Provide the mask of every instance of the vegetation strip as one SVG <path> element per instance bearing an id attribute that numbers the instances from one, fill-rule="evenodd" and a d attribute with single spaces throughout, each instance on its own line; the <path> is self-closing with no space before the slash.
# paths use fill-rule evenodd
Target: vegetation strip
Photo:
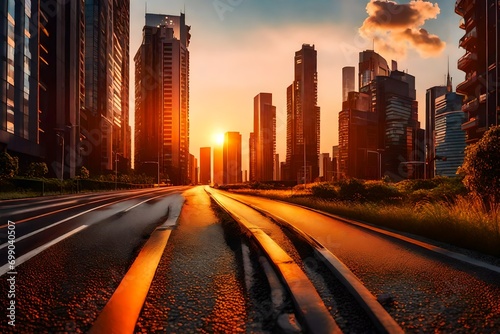
<path id="1" fill-rule="evenodd" d="M 208 192 L 211 197 L 215 200 L 217 204 L 236 220 L 251 236 L 257 243 L 271 261 L 274 267 L 280 275 L 287 286 L 290 292 L 295 305 L 301 319 L 303 319 L 307 328 L 312 332 L 317 333 L 340 333 L 341 331 L 328 311 L 316 290 L 306 275 L 287 253 L 280 247 L 265 233 L 260 229 L 233 212 L 228 210 L 212 192 Z"/>

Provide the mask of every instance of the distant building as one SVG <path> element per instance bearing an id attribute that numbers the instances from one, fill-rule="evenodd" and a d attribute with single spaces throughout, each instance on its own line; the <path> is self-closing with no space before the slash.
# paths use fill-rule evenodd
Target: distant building
<path id="1" fill-rule="evenodd" d="M 342 102 L 347 101 L 348 97 L 348 93 L 352 91 L 355 91 L 355 67 L 343 67 L 342 70 Z"/>
<path id="2" fill-rule="evenodd" d="M 201 147 L 200 150 L 200 183 L 206 185 L 210 184 L 211 180 L 211 147 Z"/>
<path id="3" fill-rule="evenodd" d="M 173 184 L 178 185 L 188 183 L 189 131 L 189 58 L 190 27 L 185 24 L 185 15 L 176 16 L 159 14 L 146 14 L 146 24 L 143 30 L 143 41 L 134 59 L 136 68 L 135 81 L 136 92 L 135 97 L 136 104 L 135 113 L 135 157 L 136 169 L 141 170 L 141 164 L 159 159 L 161 175 L 163 179 L 170 179 Z"/>
<path id="4" fill-rule="evenodd" d="M 445 86 L 435 86 L 427 89 L 426 96 L 426 128 L 425 137 L 426 159 L 426 171 L 425 169 L 426 178 L 433 178 L 435 175 L 435 150 L 436 152 L 435 144 L 436 140 L 435 138 L 436 134 L 435 132 L 436 128 L 435 124 L 436 118 L 436 101 L 438 97 L 445 96 L 449 89 Z"/>
<path id="5" fill-rule="evenodd" d="M 273 180 L 273 172 L 274 156 L 276 148 L 276 107 L 272 105 L 272 94 L 268 93 L 260 93 L 254 97 L 254 129 L 255 161 L 255 181 L 269 181 Z M 253 152 L 251 148 L 249 152 Z"/>
<path id="6" fill-rule="evenodd" d="M 366 50 L 359 53 L 359 70 L 358 77 L 359 89 L 366 86 L 371 82 L 378 76 L 389 76 L 390 70 L 386 60 L 376 52 L 372 50 Z"/>
<path id="7" fill-rule="evenodd" d="M 456 86 L 456 91 L 466 96 L 462 109 L 468 116 L 461 128 L 466 131 L 467 144 L 472 144 L 478 141 L 491 126 L 499 124 L 500 106 L 500 89 L 498 89 L 499 75 L 499 59 L 500 45 L 499 32 L 500 28 L 499 24 L 500 4 L 496 1 L 457 0 L 455 4 L 455 12 L 462 17 L 460 27 L 466 31 L 464 35 L 460 40 L 458 45 L 467 51 L 458 61 L 458 69 L 465 72 L 465 80 Z"/>
<path id="8" fill-rule="evenodd" d="M 370 110 L 370 94 L 355 92 L 349 92 L 348 100 L 343 103 L 343 108 L 339 115 L 339 141 L 338 152 L 339 178 L 377 179 L 380 174 L 378 160 L 378 139 L 380 128 L 378 121 L 377 113 Z"/>
<path id="9" fill-rule="evenodd" d="M 332 165 L 333 177 L 333 181 L 335 181 L 339 180 L 339 145 L 337 145 L 332 147 Z"/>
<path id="10" fill-rule="evenodd" d="M 333 177 L 333 174 L 332 161 L 329 153 L 321 153 L 320 156 L 319 166 L 320 168 L 319 177 L 321 181 L 332 181 Z"/>
<path id="11" fill-rule="evenodd" d="M 457 177 L 456 173 L 458 169 L 463 163 L 465 154 L 466 142 L 466 133 L 461 126 L 466 119 L 466 114 L 461 110 L 462 102 L 465 96 L 450 92 L 436 99 L 436 102 L 435 139 L 435 176 Z"/>
<path id="12" fill-rule="evenodd" d="M 256 163 L 257 165 L 256 159 L 256 155 L 257 155 L 256 151 L 256 147 L 255 134 L 252 132 L 249 137 L 249 181 L 251 182 L 255 182 L 256 180 Z"/>
<path id="13" fill-rule="evenodd" d="M 190 182 L 190 184 L 197 185 L 198 183 L 198 168 L 197 161 L 196 157 L 192 154 L 190 154 L 189 157 L 189 165 L 188 169 L 189 173 L 188 175 L 188 179 Z"/>
<path id="14" fill-rule="evenodd" d="M 241 134 L 238 132 L 226 132 L 224 137 L 223 158 L 223 184 L 234 184 L 242 182 L 242 168 L 241 145 Z"/>
<path id="15" fill-rule="evenodd" d="M 213 148 L 213 171 L 212 184 L 216 184 L 219 185 L 223 184 L 223 146 L 217 146 Z"/>
<path id="16" fill-rule="evenodd" d="M 287 180 L 294 181 L 300 183 L 311 182 L 317 178 L 319 174 L 320 121 L 320 108 L 317 104 L 317 53 L 313 45 L 303 44 L 302 49 L 295 53 L 294 62 L 294 81 L 287 89 L 287 133 L 286 166 L 283 172 Z"/>
<path id="17" fill-rule="evenodd" d="M 273 180 L 278 181 L 282 180 L 281 179 L 280 166 L 279 154 L 275 154 L 274 156 L 273 175 Z"/>

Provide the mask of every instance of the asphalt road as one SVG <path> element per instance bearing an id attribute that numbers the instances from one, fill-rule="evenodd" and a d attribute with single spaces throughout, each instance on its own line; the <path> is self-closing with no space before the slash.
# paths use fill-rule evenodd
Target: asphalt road
<path id="1" fill-rule="evenodd" d="M 447 258 L 433 252 L 367 230 L 305 209 L 288 204 L 258 197 L 231 194 L 232 197 L 278 216 L 315 238 L 347 265 L 375 296 L 381 296 L 390 301 L 385 307 L 392 316 L 408 332 L 432 330 L 447 332 L 496 332 L 500 326 L 500 274 Z"/>

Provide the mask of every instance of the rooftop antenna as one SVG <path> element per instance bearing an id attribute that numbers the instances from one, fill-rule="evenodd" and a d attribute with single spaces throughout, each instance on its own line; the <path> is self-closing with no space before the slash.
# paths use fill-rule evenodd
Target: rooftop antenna
<path id="1" fill-rule="evenodd" d="M 452 84 L 452 78 L 450 76 L 450 72 L 449 67 L 450 69 L 449 62 L 449 54 L 448 56 L 448 64 L 447 81 L 446 83 L 447 87 L 447 92 L 452 92 L 453 89 Z"/>

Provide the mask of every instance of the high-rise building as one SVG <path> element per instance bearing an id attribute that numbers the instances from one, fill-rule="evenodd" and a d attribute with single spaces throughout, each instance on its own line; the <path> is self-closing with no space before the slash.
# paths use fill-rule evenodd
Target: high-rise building
<path id="1" fill-rule="evenodd" d="M 467 115 L 467 119 L 461 128 L 467 132 L 467 145 L 477 142 L 491 125 L 498 125 L 500 114 L 500 106 L 499 102 L 500 92 L 498 88 L 499 76 L 499 60 L 500 44 L 499 33 L 500 29 L 499 24 L 500 3 L 496 1 L 457 0 L 455 6 L 455 12 L 462 17 L 460 27 L 466 31 L 464 35 L 460 40 L 458 45 L 467 51 L 458 61 L 457 68 L 465 72 L 465 80 L 456 86 L 456 91 L 466 96 L 462 109 Z"/>
<path id="2" fill-rule="evenodd" d="M 319 176 L 322 181 L 332 181 L 333 175 L 332 161 L 329 153 L 321 153 L 320 156 L 319 166 L 320 168 Z"/>
<path id="3" fill-rule="evenodd" d="M 376 52 L 372 50 L 366 50 L 359 53 L 359 72 L 358 77 L 359 89 L 367 85 L 371 82 L 378 76 L 389 76 L 390 70 L 386 60 Z"/>
<path id="4" fill-rule="evenodd" d="M 211 180 L 211 147 L 203 147 L 201 148 L 200 149 L 200 183 L 203 184 L 210 184 Z"/>
<path id="5" fill-rule="evenodd" d="M 294 81 L 287 89 L 287 131 L 286 168 L 284 172 L 287 180 L 294 181 L 301 183 L 314 181 L 318 177 L 319 171 L 320 121 L 320 108 L 317 104 L 317 53 L 313 45 L 303 44 L 301 49 L 295 53 L 294 62 Z"/>
<path id="6" fill-rule="evenodd" d="M 223 184 L 223 146 L 217 145 L 219 146 L 214 147 L 213 150 L 213 172 L 212 183 L 215 185 L 219 185 Z"/>
<path id="7" fill-rule="evenodd" d="M 223 156 L 223 184 L 233 184 L 242 182 L 241 138 L 241 134 L 238 132 L 226 132 L 224 137 Z"/>
<path id="8" fill-rule="evenodd" d="M 39 44 L 40 35 L 47 35 L 44 27 L 47 23 L 47 17 L 40 15 L 39 1 L 4 0 L 0 6 L 0 150 L 5 150 L 20 158 L 20 163 L 39 160 L 44 155 L 40 141 L 40 134 L 42 130 L 40 113 L 49 112 L 39 109 L 39 95 L 43 87 L 39 82 L 39 66 L 46 54 L 47 46 Z"/>
<path id="9" fill-rule="evenodd" d="M 84 2 L 80 0 L 68 2 L 9 0 L 0 5 L 0 31 L 6 32 L 0 40 L 0 83 L 0 149 L 6 149 L 14 155 L 20 158 L 21 169 L 25 169 L 30 162 L 45 161 L 49 170 L 49 176 L 61 177 L 64 169 L 65 176 L 74 177 L 77 167 L 81 166 L 80 135 L 80 111 L 83 107 L 85 94 L 84 85 L 84 53 L 85 29 Z"/>
<path id="10" fill-rule="evenodd" d="M 348 93 L 352 91 L 355 91 L 355 67 L 348 66 L 350 67 L 343 67 L 342 70 L 342 102 L 347 101 L 348 97 Z"/>
<path id="11" fill-rule="evenodd" d="M 249 181 L 251 182 L 255 182 L 256 180 L 256 146 L 255 135 L 252 131 L 249 136 Z"/>
<path id="12" fill-rule="evenodd" d="M 464 153 L 466 145 L 466 134 L 461 126 L 466 119 L 466 115 L 461 109 L 463 98 L 465 96 L 450 92 L 436 99 L 437 108 L 436 112 L 435 129 L 435 175 L 439 176 L 456 177 L 458 168 L 463 164 L 464 158 Z"/>
<path id="13" fill-rule="evenodd" d="M 370 95 L 365 93 L 353 92 L 349 92 L 348 96 L 348 100 L 343 103 L 343 108 L 339 115 L 339 140 L 338 155 L 339 177 L 343 178 L 378 179 L 380 174 L 378 161 L 379 157 L 378 137 L 380 132 L 380 127 L 377 113 L 370 110 Z"/>
<path id="14" fill-rule="evenodd" d="M 437 98 L 446 95 L 448 90 L 446 86 L 435 86 L 428 89 L 426 93 L 426 118 L 425 125 L 426 123 L 425 140 L 426 155 L 425 174 L 425 178 L 433 178 L 435 169 L 435 138 L 436 132 L 435 134 L 436 125 L 435 127 L 436 115 L 436 102 Z"/>
<path id="15" fill-rule="evenodd" d="M 276 107 L 272 105 L 272 94 L 268 93 L 260 93 L 254 97 L 254 127 L 255 155 L 255 181 L 269 181 L 273 180 L 273 174 L 274 156 L 276 148 Z"/>
<path id="16" fill-rule="evenodd" d="M 135 164 L 141 171 L 141 164 L 159 160 L 161 174 L 163 179 L 169 178 L 173 184 L 185 184 L 188 180 L 189 132 L 189 55 L 190 27 L 185 24 L 185 14 L 178 16 L 151 14 L 146 14 L 146 24 L 143 30 L 143 41 L 134 59 L 136 68 L 135 85 L 136 106 L 135 111 Z"/>
<path id="17" fill-rule="evenodd" d="M 128 50 L 129 42 L 129 0 L 95 0 L 85 2 L 85 29 L 86 33 L 85 42 L 85 107 L 81 113 L 81 129 L 84 136 L 91 139 L 90 144 L 85 147 L 83 164 L 88 167 L 91 173 L 101 173 L 105 171 L 114 169 L 114 160 L 121 161 L 130 161 L 129 150 L 130 144 L 123 141 L 130 141 L 128 124 L 129 54 Z M 114 158 L 119 155 L 120 159 Z"/>

